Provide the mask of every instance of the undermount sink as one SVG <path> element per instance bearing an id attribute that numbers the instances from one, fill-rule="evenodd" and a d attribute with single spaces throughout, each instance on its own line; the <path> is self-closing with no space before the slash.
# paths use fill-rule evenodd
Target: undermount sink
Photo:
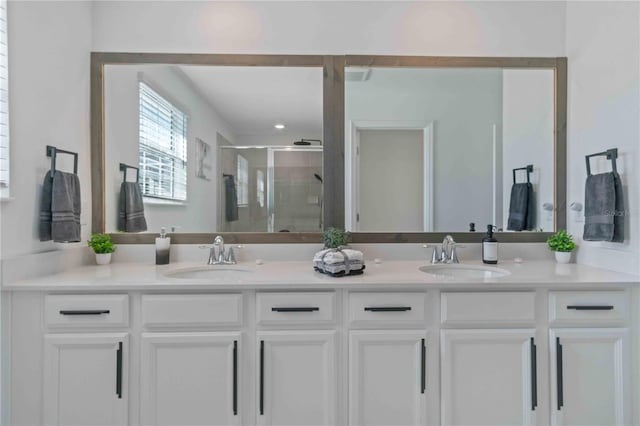
<path id="1" fill-rule="evenodd" d="M 204 266 L 199 266 L 178 268 L 169 270 L 163 273 L 163 275 L 169 278 L 181 279 L 200 280 L 212 279 L 221 280 L 229 279 L 254 272 L 255 270 L 231 265 L 206 265 Z"/>
<path id="2" fill-rule="evenodd" d="M 453 264 L 435 264 L 420 267 L 419 270 L 425 273 L 441 278 L 453 280 L 460 279 L 490 279 L 503 277 L 512 274 L 507 270 L 491 266 L 475 265 Z"/>

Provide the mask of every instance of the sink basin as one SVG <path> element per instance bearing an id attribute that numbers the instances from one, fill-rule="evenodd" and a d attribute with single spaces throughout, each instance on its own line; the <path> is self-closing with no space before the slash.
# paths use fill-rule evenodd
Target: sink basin
<path id="1" fill-rule="evenodd" d="M 168 270 L 162 274 L 168 278 L 198 280 L 206 280 L 210 279 L 221 280 L 231 280 L 240 276 L 253 273 L 253 269 L 244 268 L 231 265 L 207 265 L 203 266 L 186 267 Z"/>
<path id="2" fill-rule="evenodd" d="M 451 280 L 480 280 L 498 278 L 510 275 L 511 273 L 507 270 L 491 266 L 477 265 L 451 264 L 437 264 L 419 267 L 419 270 L 423 272 L 434 276 L 440 278 Z"/>

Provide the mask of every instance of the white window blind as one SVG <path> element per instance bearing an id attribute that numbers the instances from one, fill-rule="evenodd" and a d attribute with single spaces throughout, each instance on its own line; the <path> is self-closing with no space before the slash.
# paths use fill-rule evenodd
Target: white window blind
<path id="1" fill-rule="evenodd" d="M 239 154 L 237 157 L 237 201 L 238 205 L 243 206 L 247 206 L 249 203 L 249 179 L 248 162 L 246 158 Z"/>
<path id="2" fill-rule="evenodd" d="M 264 208 L 265 200 L 265 187 L 264 172 L 261 170 L 257 170 L 257 180 L 256 178 L 257 184 L 257 201 L 260 208 Z"/>
<path id="3" fill-rule="evenodd" d="M 0 187 L 1 195 L 6 196 L 8 193 L 10 177 L 9 166 L 9 106 L 8 101 L 9 97 L 8 90 L 8 54 L 7 31 L 7 0 L 0 0 Z"/>
<path id="4" fill-rule="evenodd" d="M 139 155 L 140 183 L 143 196 L 180 201 L 185 201 L 187 193 L 187 116 L 144 82 L 139 82 L 140 97 L 139 126 Z"/>

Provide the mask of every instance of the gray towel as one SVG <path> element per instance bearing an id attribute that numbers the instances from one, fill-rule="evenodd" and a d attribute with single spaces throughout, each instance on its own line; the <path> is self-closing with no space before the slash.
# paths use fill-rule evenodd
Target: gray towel
<path id="1" fill-rule="evenodd" d="M 238 212 L 238 208 L 236 186 L 234 177 L 233 175 L 223 174 L 224 179 L 225 199 L 225 213 L 226 221 L 231 222 L 239 220 Z"/>
<path id="2" fill-rule="evenodd" d="M 516 183 L 512 185 L 507 230 L 518 231 L 529 230 L 535 228 L 535 206 L 533 188 L 532 183 Z"/>
<path id="3" fill-rule="evenodd" d="M 619 175 L 615 172 L 610 172 L 593 175 L 588 175 L 585 188 L 585 223 L 583 237 L 584 241 L 599 241 L 624 242 L 624 218 L 625 212 L 622 185 Z"/>
<path id="4" fill-rule="evenodd" d="M 122 182 L 120 192 L 118 223 L 118 230 L 124 232 L 142 232 L 147 230 L 147 225 L 144 213 L 143 199 L 139 184 L 136 182 Z"/>
<path id="5" fill-rule="evenodd" d="M 80 215 L 81 211 L 80 192 L 80 183 L 77 175 L 59 171 L 55 171 L 52 180 L 50 170 L 45 177 L 42 188 L 39 225 L 39 236 L 41 241 L 53 240 L 55 242 L 79 242 L 81 237 Z"/>

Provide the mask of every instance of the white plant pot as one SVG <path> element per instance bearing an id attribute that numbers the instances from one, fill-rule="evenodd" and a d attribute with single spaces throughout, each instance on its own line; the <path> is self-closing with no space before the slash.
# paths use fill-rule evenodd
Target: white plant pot
<path id="1" fill-rule="evenodd" d="M 111 261 L 112 253 L 95 253 L 96 263 L 99 265 L 106 265 L 110 263 Z"/>
<path id="2" fill-rule="evenodd" d="M 556 251 L 555 254 L 555 258 L 557 262 L 558 263 L 562 264 L 566 264 L 570 263 L 571 259 L 572 252 L 560 252 Z"/>

